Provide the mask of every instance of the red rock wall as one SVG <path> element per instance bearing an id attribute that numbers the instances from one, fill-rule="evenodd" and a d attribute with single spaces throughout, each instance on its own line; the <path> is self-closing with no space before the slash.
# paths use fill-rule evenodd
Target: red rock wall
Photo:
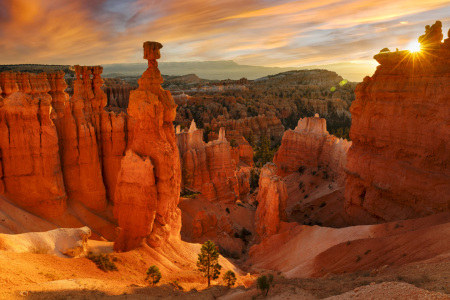
<path id="1" fill-rule="evenodd" d="M 21 207 L 45 217 L 51 218 L 61 215 L 66 209 L 66 196 L 60 164 L 57 130 L 51 119 L 57 116 L 52 110 L 52 98 L 48 93 L 51 89 L 45 73 L 37 74 L 4 72 L 0 74 L 0 82 L 3 98 L 0 108 L 0 145 L 1 159 L 4 187 L 6 194 Z"/>
<path id="2" fill-rule="evenodd" d="M 100 151 L 97 138 L 99 131 L 98 121 L 99 117 L 96 113 L 98 112 L 101 105 L 95 96 L 90 76 L 94 68 L 76 66 L 76 79 L 74 83 L 74 93 L 70 100 L 66 103 L 63 117 L 59 119 L 56 124 L 60 133 L 61 157 L 66 189 L 68 195 L 71 199 L 81 202 L 87 207 L 96 211 L 102 211 L 106 209 L 106 193 L 103 181 L 101 167 L 101 163 L 99 155 Z"/>
<path id="3" fill-rule="evenodd" d="M 374 57 L 380 64 L 372 77 L 367 77 L 355 88 L 356 98 L 351 107 L 352 123 L 350 134 L 353 143 L 348 153 L 346 195 L 346 210 L 356 224 L 372 223 L 417 217 L 450 210 L 450 84 L 450 38 L 441 43 L 442 35 L 439 23 L 433 27 L 437 32 L 429 43 L 422 43 L 422 51 L 415 54 L 405 51 L 380 53 Z M 427 31 L 426 36 L 433 33 Z"/>
<path id="4" fill-rule="evenodd" d="M 299 120 L 297 127 L 293 130 L 287 130 L 283 136 L 281 145 L 274 157 L 274 162 L 278 168 L 277 174 L 281 176 L 285 176 L 298 170 L 300 166 L 317 168 L 319 166 L 326 167 L 330 174 L 338 178 L 345 178 L 344 172 L 346 164 L 346 156 L 351 143 L 346 140 L 336 138 L 335 136 L 329 134 L 326 128 L 326 119 L 320 118 L 316 115 L 316 117 L 304 118 Z"/>
<path id="5" fill-rule="evenodd" d="M 258 204 L 255 216 L 255 226 L 256 230 L 262 239 L 267 238 L 277 233 L 280 227 L 282 221 L 287 221 L 286 208 L 286 201 L 288 197 L 286 186 L 279 176 L 276 175 L 277 169 L 276 165 L 272 163 L 267 163 L 261 170 L 259 182 L 259 189 L 257 197 Z"/>

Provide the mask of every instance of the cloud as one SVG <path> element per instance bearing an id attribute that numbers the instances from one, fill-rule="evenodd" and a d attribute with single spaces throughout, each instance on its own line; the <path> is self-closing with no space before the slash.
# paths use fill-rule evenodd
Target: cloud
<path id="1" fill-rule="evenodd" d="M 425 25 L 433 23 L 439 17 L 444 24 L 444 28 L 449 26 L 450 5 L 447 0 L 420 1 L 416 0 L 309 0 L 295 1 L 247 0 L 83 0 L 71 1 L 59 0 L 0 0 L 0 63 L 96 64 L 134 62 L 142 61 L 142 41 L 156 40 L 164 44 L 162 61 L 231 60 L 251 65 L 284 66 L 296 66 L 355 61 L 369 61 L 382 47 L 401 48 L 423 33 Z"/>

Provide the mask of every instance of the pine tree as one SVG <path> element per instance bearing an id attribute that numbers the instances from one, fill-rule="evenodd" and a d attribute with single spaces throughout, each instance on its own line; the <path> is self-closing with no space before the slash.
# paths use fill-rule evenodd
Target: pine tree
<path id="1" fill-rule="evenodd" d="M 202 245 L 200 254 L 198 254 L 197 266 L 199 271 L 203 273 L 204 277 L 208 278 L 208 287 L 210 286 L 210 282 L 211 278 L 213 279 L 217 279 L 220 273 L 221 267 L 218 262 L 219 253 L 215 245 L 212 241 L 208 240 Z"/>

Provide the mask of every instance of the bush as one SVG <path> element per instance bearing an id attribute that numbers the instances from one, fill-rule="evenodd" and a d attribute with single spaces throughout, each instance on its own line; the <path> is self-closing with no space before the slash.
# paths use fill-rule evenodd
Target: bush
<path id="1" fill-rule="evenodd" d="M 268 293 L 271 285 L 272 285 L 273 281 L 273 275 L 271 274 L 267 275 L 263 275 L 257 278 L 257 289 L 261 290 L 261 292 L 265 292 L 265 296 L 267 296 Z"/>
<path id="2" fill-rule="evenodd" d="M 234 272 L 230 270 L 223 275 L 223 279 L 227 286 L 230 287 L 234 285 L 236 281 L 236 276 Z"/>
<path id="3" fill-rule="evenodd" d="M 298 169 L 298 173 L 301 174 L 303 174 L 306 169 L 306 167 L 304 166 L 300 166 Z"/>
<path id="4" fill-rule="evenodd" d="M 93 254 L 92 252 L 88 252 L 87 258 L 96 264 L 98 268 L 105 272 L 110 271 L 118 271 L 117 267 L 114 262 L 110 260 L 110 257 L 107 253 L 106 255 L 101 253 L 97 254 Z"/>
<path id="5" fill-rule="evenodd" d="M 150 266 L 146 273 L 147 275 L 146 279 L 144 279 L 153 285 L 154 285 L 159 282 L 162 276 L 158 267 L 154 265 L 153 265 L 151 266 Z"/>
<path id="6" fill-rule="evenodd" d="M 172 282 L 168 283 L 177 289 L 182 291 L 184 290 L 183 288 L 177 280 L 173 280 L 175 281 L 170 281 Z"/>

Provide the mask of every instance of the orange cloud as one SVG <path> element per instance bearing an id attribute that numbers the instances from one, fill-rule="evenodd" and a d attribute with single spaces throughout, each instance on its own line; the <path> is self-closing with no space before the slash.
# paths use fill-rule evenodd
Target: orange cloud
<path id="1" fill-rule="evenodd" d="M 119 62 L 142 62 L 141 44 L 147 40 L 157 40 L 164 44 L 162 61 L 214 60 L 232 59 L 245 64 L 280 66 L 293 66 L 357 60 L 366 61 L 383 47 L 402 47 L 422 33 L 426 24 L 434 23 L 434 19 L 440 17 L 442 22 L 450 21 L 450 5 L 447 0 L 420 1 L 416 0 L 353 0 L 349 1 L 335 0 L 304 0 L 300 1 L 240 0 L 207 1 L 203 0 L 79 0 L 75 1 L 55 0 L 0 0 L 0 63 L 40 63 L 99 64 Z"/>

